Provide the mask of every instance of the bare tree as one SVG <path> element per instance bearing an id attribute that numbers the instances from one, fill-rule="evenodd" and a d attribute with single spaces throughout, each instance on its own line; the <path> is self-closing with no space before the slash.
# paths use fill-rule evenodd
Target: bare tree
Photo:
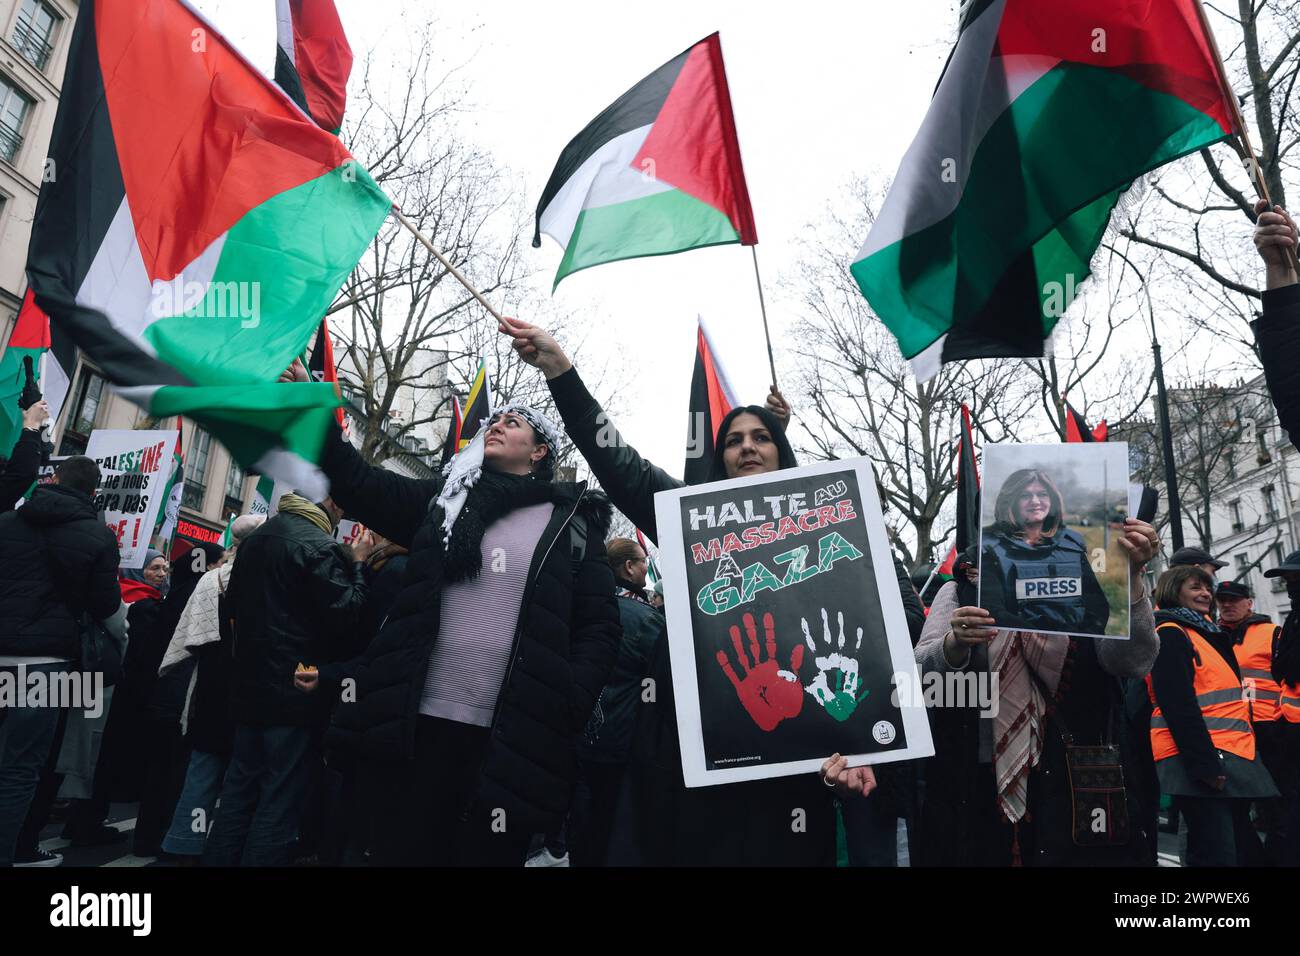
<path id="1" fill-rule="evenodd" d="M 849 186 L 844 201 L 833 203 L 822 220 L 807 230 L 798 261 L 781 285 L 802 314 L 793 333 L 799 385 L 805 394 L 807 411 L 798 419 L 809 437 L 801 451 L 823 461 L 853 456 L 870 458 L 885 494 L 886 518 L 894 545 L 912 569 L 934 558 L 956 527 L 948 503 L 955 490 L 955 456 L 960 403 L 972 402 L 980 439 L 987 442 L 1011 440 L 1033 406 L 1021 384 L 1020 362 L 974 362 L 947 366 L 930 382 L 917 382 L 889 332 L 871 310 L 848 269 L 852 251 L 868 229 L 883 193 L 861 180 Z"/>
<path id="2" fill-rule="evenodd" d="M 456 67 L 444 65 L 433 24 L 411 32 L 407 42 L 408 68 L 395 80 L 387 79 L 395 45 L 366 54 L 343 135 L 360 162 L 420 231 L 487 296 L 503 294 L 523 280 L 519 251 L 527 220 L 509 177 L 488 154 L 464 138 L 456 122 L 467 101 Z M 340 374 L 360 407 L 363 428 L 361 454 L 378 464 L 395 452 L 393 442 L 448 415 L 449 390 L 432 386 L 447 378 L 448 364 L 465 359 L 464 337 L 489 320 L 474 299 L 401 223 L 390 217 L 331 308 Z M 416 396 L 403 416 L 394 415 L 400 395 Z"/>
<path id="3" fill-rule="evenodd" d="M 1199 546 L 1212 553 L 1216 543 L 1215 510 L 1238 506 L 1230 516 L 1232 536 L 1253 530 L 1251 535 L 1234 543 L 1238 547 L 1273 533 L 1276 515 L 1257 509 L 1246 494 L 1233 498 L 1233 489 L 1248 475 L 1258 476 L 1258 470 L 1273 463 L 1273 452 L 1262 439 L 1273 416 L 1270 401 L 1262 382 L 1251 388 L 1241 383 L 1229 386 L 1201 383 L 1169 390 L 1170 422 L 1182 517 Z M 1135 418 L 1116 431 L 1115 437 L 1130 443 L 1134 479 L 1155 487 L 1165 486 L 1165 471 L 1158 420 Z M 1167 508 L 1162 508 L 1156 522 L 1158 528 L 1167 527 L 1171 519 Z"/>
<path id="4" fill-rule="evenodd" d="M 1238 344 L 1241 356 L 1256 366 L 1252 337 L 1242 319 L 1249 319 L 1261 293 L 1256 284 L 1260 267 L 1244 228 L 1254 221 L 1255 191 L 1237 153 L 1227 145 L 1203 149 L 1197 158 L 1167 167 L 1149 177 L 1150 190 L 1144 202 L 1124 216 L 1120 234 L 1171 262 L 1179 293 L 1190 297 L 1198 307 L 1184 310 L 1202 330 Z M 1290 0 L 1229 0 L 1227 5 L 1206 4 L 1226 62 L 1230 82 L 1243 99 L 1243 113 L 1254 127 L 1253 137 L 1269 193 L 1274 202 L 1286 206 L 1289 186 L 1300 176 L 1300 99 L 1296 97 L 1300 70 L 1300 7 Z"/>

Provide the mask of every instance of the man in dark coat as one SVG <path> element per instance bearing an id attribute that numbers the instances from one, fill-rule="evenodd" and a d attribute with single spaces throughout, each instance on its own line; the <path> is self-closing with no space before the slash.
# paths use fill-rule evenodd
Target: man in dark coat
<path id="1" fill-rule="evenodd" d="M 13 707 L 5 699 L 21 683 L 30 686 L 39 673 L 53 690 L 56 677 L 75 667 L 80 657 L 80 619 L 83 612 L 100 621 L 116 616 L 122 603 L 117 578 L 119 555 L 116 539 L 99 518 L 92 499 L 101 474 L 92 459 L 76 455 L 59 465 L 52 484 L 38 489 L 24 507 L 0 516 L 0 681 L 10 685 L 0 690 L 0 868 L 12 863 L 16 840 L 56 734 L 60 713 L 70 702 L 55 706 L 29 706 L 18 696 Z"/>
<path id="2" fill-rule="evenodd" d="M 605 545 L 617 589 L 620 621 L 624 632 L 615 666 L 591 714 L 578 751 L 582 777 L 570 822 L 569 844 L 575 866 L 604 866 L 615 808 L 624 775 L 636 721 L 641 705 L 646 702 L 646 682 L 655 645 L 666 637 L 666 618 L 651 605 L 645 589 L 648 566 L 648 554 L 635 540 L 615 537 Z"/>
<path id="3" fill-rule="evenodd" d="M 329 719 L 329 699 L 307 696 L 294 689 L 293 675 L 300 664 L 321 665 L 343 660 L 362 649 L 356 645 L 368 592 L 361 564 L 369 554 L 369 546 L 359 542 L 350 556 L 331 535 L 343 513 L 330 499 L 316 505 L 297 495 L 287 494 L 279 500 L 279 512 L 242 543 L 226 594 L 234 621 L 232 707 L 236 727 L 232 757 L 221 792 L 220 807 L 206 848 L 205 862 L 211 865 L 284 866 L 291 862 L 291 848 L 298 835 L 299 807 L 310 779 L 320 737 Z"/>

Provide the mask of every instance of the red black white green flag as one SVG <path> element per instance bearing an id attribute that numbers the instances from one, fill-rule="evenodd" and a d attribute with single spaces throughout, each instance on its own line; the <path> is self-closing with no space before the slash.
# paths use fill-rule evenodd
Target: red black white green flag
<path id="1" fill-rule="evenodd" d="M 1066 441 L 1070 443 L 1095 442 L 1106 442 L 1108 435 L 1108 425 L 1104 419 L 1096 429 L 1090 429 L 1086 421 L 1067 401 L 1065 405 L 1066 415 Z"/>
<path id="2" fill-rule="evenodd" d="M 962 5 L 959 37 L 924 120 L 852 269 L 860 288 L 922 380 L 932 377 L 944 362 L 977 358 L 1042 356 L 1045 341 L 1091 271 L 1091 262 L 1122 192 L 1142 174 L 1237 133 L 1234 110 L 1195 0 L 970 0 Z"/>
<path id="3" fill-rule="evenodd" d="M 22 425 L 22 414 L 18 402 L 28 382 L 28 368 L 50 410 L 51 420 L 57 420 L 69 387 L 69 376 L 75 365 L 75 350 L 66 336 L 52 330 L 48 317 L 35 303 L 33 292 L 30 288 L 24 297 L 6 348 L 0 359 L 0 456 L 8 456 L 18 440 Z"/>
<path id="4" fill-rule="evenodd" d="M 216 436 L 241 463 L 313 495 L 326 493 L 324 477 L 315 466 L 338 396 L 326 383 L 276 384 L 281 373 L 306 347 L 341 285 L 385 220 L 392 203 L 336 138 L 309 120 L 197 13 L 180 0 L 82 1 L 49 150 L 57 174 L 43 184 L 29 247 L 28 275 L 37 303 L 119 390 L 158 418 L 185 414 Z"/>
<path id="5" fill-rule="evenodd" d="M 451 419 L 448 426 L 447 435 L 442 449 L 441 464 L 445 465 L 456 454 L 460 447 L 460 441 L 463 422 L 462 410 L 458 396 L 452 394 L 450 402 Z"/>
<path id="6" fill-rule="evenodd" d="M 700 484 L 707 481 L 715 451 L 715 433 L 725 417 L 737 404 L 735 393 L 711 340 L 702 317 L 698 319 L 697 350 L 690 394 L 687 449 L 684 478 L 687 484 Z"/>
<path id="7" fill-rule="evenodd" d="M 326 382 L 332 385 L 336 394 L 341 398 L 342 394 L 338 381 L 337 371 L 331 337 L 329 332 L 327 319 L 322 319 L 307 368 L 310 378 L 315 382 Z M 335 408 L 336 420 L 341 428 L 347 431 L 347 422 L 343 407 Z"/>
<path id="8" fill-rule="evenodd" d="M 719 34 L 701 40 L 642 80 L 599 114 L 564 149 L 539 202 L 534 247 L 539 247 L 544 232 L 566 249 L 554 285 L 570 274 L 597 265 L 631 258 L 662 255 L 722 244 L 756 245 L 757 235 L 744 174 Z"/>
<path id="9" fill-rule="evenodd" d="M 333 0 L 276 0 L 278 41 L 275 68 L 275 81 L 320 127 L 337 135 L 341 128 L 346 104 L 346 87 L 353 63 L 353 56 Z"/>

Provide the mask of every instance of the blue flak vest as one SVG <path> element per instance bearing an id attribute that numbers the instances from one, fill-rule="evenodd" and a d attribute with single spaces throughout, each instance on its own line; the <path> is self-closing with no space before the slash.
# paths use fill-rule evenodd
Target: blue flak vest
<path id="1" fill-rule="evenodd" d="M 999 573 L 1004 586 L 1004 599 L 1009 610 L 1024 622 L 1026 629 L 1078 633 L 1087 617 L 1084 589 L 1084 566 L 1087 559 L 1086 545 L 1082 537 L 1073 531 L 1064 529 L 1034 547 L 1014 537 L 999 535 L 994 538 L 990 549 L 999 562 Z"/>

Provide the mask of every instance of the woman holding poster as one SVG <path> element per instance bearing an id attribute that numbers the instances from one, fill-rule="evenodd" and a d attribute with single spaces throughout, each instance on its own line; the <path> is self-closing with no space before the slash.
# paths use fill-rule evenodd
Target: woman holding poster
<path id="1" fill-rule="evenodd" d="M 915 655 L 927 683 L 940 678 L 946 688 L 967 680 L 988 690 L 930 708 L 936 756 L 927 766 L 927 786 L 920 831 L 924 838 L 913 858 L 918 866 L 1045 866 L 1136 865 L 1142 862 L 1144 846 L 1135 783 L 1136 764 L 1119 729 L 1122 699 L 1119 678 L 1144 678 L 1159 650 L 1151 602 L 1145 592 L 1140 570 L 1158 551 L 1159 539 L 1152 525 L 1128 518 L 1118 535 L 1132 592 L 1130 639 L 1113 640 L 1008 629 L 1005 619 L 978 605 L 977 588 L 991 553 L 972 547 L 959 559 L 954 579 L 937 593 Z M 1038 507 L 1023 509 L 1039 534 L 1048 514 L 1038 490 L 1049 486 L 1040 479 L 1017 482 L 1016 503 L 1027 488 Z"/>
<path id="2" fill-rule="evenodd" d="M 850 768 L 838 753 L 825 762 L 819 779 L 792 777 L 744 782 L 721 787 L 687 789 L 684 784 L 667 641 L 659 641 L 649 675 L 657 692 L 654 707 L 643 707 L 634 738 L 622 804 L 618 811 L 610 863 L 635 865 L 835 865 L 835 816 L 832 796 L 871 793 L 876 784 L 870 767 Z M 646 460 L 622 440 L 553 337 L 543 329 L 510 318 L 500 327 L 523 360 L 543 371 L 568 434 L 616 506 L 647 534 L 658 539 L 653 497 L 659 492 L 681 488 L 684 484 Z M 709 477 L 711 481 L 762 474 L 798 466 L 783 427 L 789 408 L 774 394 L 765 408 L 750 405 L 732 410 L 718 427 Z M 908 616 L 924 614 L 905 574 Z"/>

